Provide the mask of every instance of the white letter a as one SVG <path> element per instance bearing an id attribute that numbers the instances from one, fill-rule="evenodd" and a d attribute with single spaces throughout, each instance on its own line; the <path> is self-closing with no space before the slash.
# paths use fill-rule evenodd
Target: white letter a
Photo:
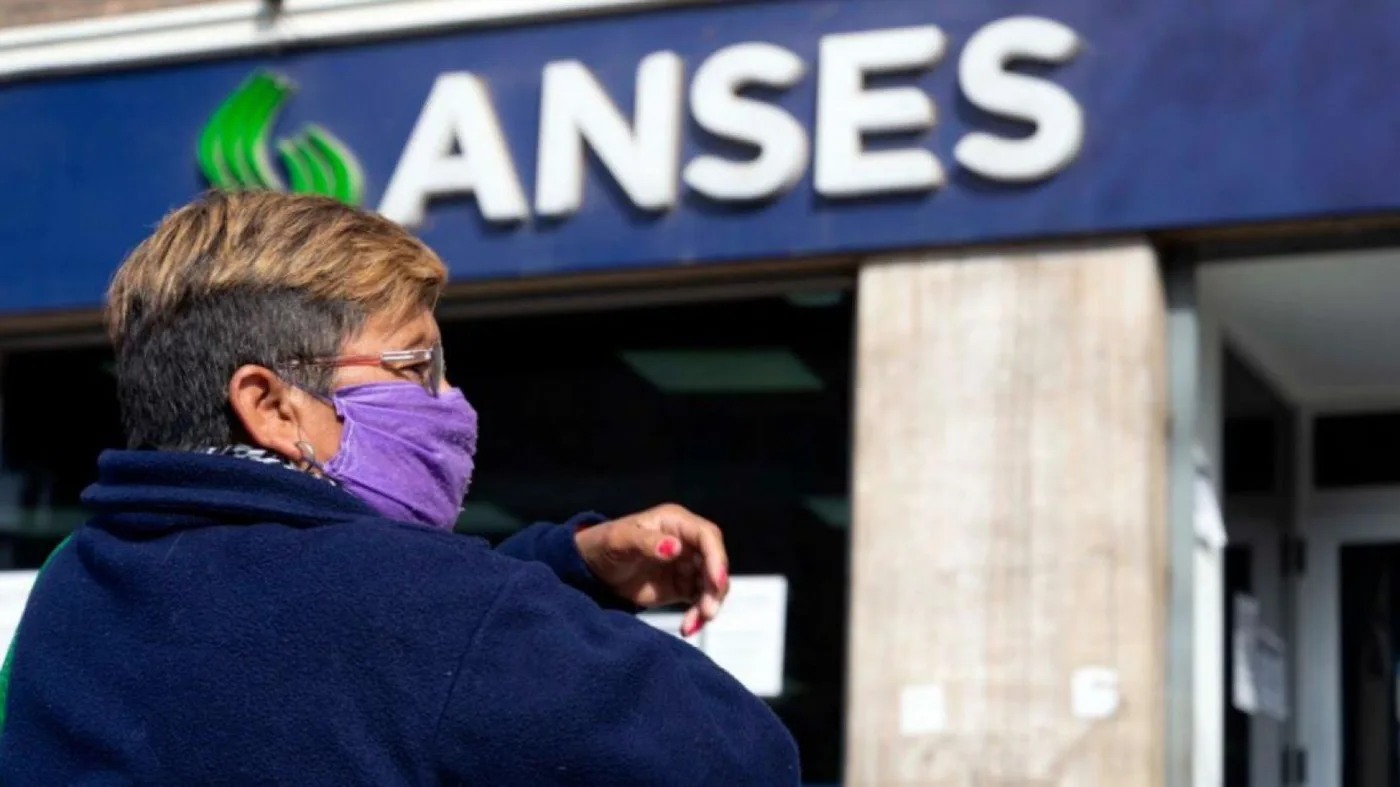
<path id="1" fill-rule="evenodd" d="M 472 73 L 445 73 L 438 77 L 387 188 L 379 209 L 382 215 L 411 228 L 422 224 L 428 202 L 436 197 L 474 194 L 483 217 L 492 222 L 523 221 L 529 217 L 529 207 L 486 85 Z"/>

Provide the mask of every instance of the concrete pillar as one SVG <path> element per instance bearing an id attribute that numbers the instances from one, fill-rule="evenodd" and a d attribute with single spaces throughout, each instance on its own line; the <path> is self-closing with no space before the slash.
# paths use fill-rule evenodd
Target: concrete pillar
<path id="1" fill-rule="evenodd" d="M 958 785 L 1152 787 L 1164 784 L 1167 727 L 1168 465 L 1166 306 L 1158 265 L 1148 245 L 1126 242 L 1092 248 L 873 259 L 859 277 L 852 609 L 846 782 L 853 787 Z M 1082 679 L 1081 706 L 1075 707 L 1073 686 Z"/>

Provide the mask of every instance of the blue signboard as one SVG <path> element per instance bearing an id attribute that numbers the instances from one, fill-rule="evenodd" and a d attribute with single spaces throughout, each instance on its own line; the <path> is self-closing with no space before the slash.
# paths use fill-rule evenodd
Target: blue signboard
<path id="1" fill-rule="evenodd" d="M 0 181 L 7 187 L 0 219 L 0 312 L 94 307 L 122 256 L 167 212 L 213 181 L 324 191 L 404 219 L 441 253 L 456 279 L 468 279 L 866 251 L 1382 211 L 1400 208 L 1400 105 L 1392 85 L 1400 67 L 1400 5 L 1390 0 L 1284 4 L 1255 0 L 1211 4 L 1090 0 L 768 0 L 435 34 L 423 37 L 39 80 L 0 86 Z M 400 194 L 386 206 L 386 190 L 397 179 Z M 746 124 L 761 140 L 742 145 Z"/>

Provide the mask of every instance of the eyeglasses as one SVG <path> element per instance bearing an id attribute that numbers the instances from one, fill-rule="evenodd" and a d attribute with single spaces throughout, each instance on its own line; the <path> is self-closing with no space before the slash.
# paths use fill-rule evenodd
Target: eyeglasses
<path id="1" fill-rule="evenodd" d="M 440 344 L 429 348 L 389 351 L 376 354 L 339 356 L 323 358 L 291 360 L 282 364 L 287 370 L 317 367 L 329 367 L 336 368 L 354 366 L 379 367 L 403 376 L 416 378 L 429 393 L 435 395 L 439 392 L 445 377 L 445 358 Z"/>

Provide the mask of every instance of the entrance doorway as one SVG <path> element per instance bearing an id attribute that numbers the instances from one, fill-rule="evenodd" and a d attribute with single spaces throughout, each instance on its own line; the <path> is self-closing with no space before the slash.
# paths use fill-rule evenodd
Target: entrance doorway
<path id="1" fill-rule="evenodd" d="M 1226 710 L 1227 784 L 1345 787 L 1400 787 L 1400 451 L 1400 354 L 1392 346 L 1400 325 L 1400 249 L 1371 249 L 1210 264 L 1200 270 L 1203 321 L 1219 325 L 1220 340 L 1235 345 L 1293 410 L 1296 432 L 1286 437 L 1290 468 L 1284 493 L 1295 538 L 1261 530 L 1258 515 L 1236 495 L 1227 495 L 1226 518 L 1232 547 L 1226 581 L 1259 597 L 1258 613 L 1265 626 L 1277 626 L 1286 656 L 1287 713 L 1282 724 Z M 1260 458 L 1230 457 L 1231 449 L 1250 439 L 1224 419 L 1225 478 L 1274 466 Z M 1234 699 L 1227 680 L 1226 705 Z M 1273 611 L 1266 598 L 1278 597 Z"/>
<path id="2" fill-rule="evenodd" d="M 1221 640 L 1224 657 L 1223 784 L 1227 787 L 1278 787 L 1286 782 L 1289 738 L 1286 718 L 1281 718 L 1269 693 L 1274 687 L 1267 669 L 1272 664 L 1261 663 L 1260 647 L 1276 640 L 1284 652 L 1293 649 L 1293 576 L 1288 564 L 1293 522 L 1295 415 L 1289 403 L 1250 362 L 1228 347 L 1224 354 L 1223 394 L 1224 404 L 1222 484 L 1224 489 L 1224 512 L 1228 541 L 1224 564 L 1223 625 Z"/>
<path id="3" fill-rule="evenodd" d="M 1385 414 L 1352 414 L 1316 418 L 1313 463 L 1316 480 L 1306 519 L 1308 563 L 1300 584 L 1300 630 L 1308 633 L 1299 656 L 1299 709 L 1300 739 L 1308 742 L 1317 784 L 1336 784 L 1342 787 L 1400 787 L 1400 622 L 1400 473 L 1391 474 L 1377 454 L 1386 446 L 1386 424 L 1400 422 L 1400 416 Z M 1368 454 L 1378 461 L 1357 461 Z"/>

